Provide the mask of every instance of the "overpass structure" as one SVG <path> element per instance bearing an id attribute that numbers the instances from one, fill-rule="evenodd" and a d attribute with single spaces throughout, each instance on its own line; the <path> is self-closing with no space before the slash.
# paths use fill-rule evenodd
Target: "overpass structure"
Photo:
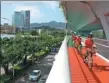
<path id="1" fill-rule="evenodd" d="M 102 39 L 94 38 L 97 48 L 97 51 L 96 56 L 93 57 L 93 67 L 91 71 L 89 70 L 88 66 L 84 63 L 82 58 L 78 53 L 74 47 L 72 47 L 72 41 L 71 37 L 66 35 L 66 36 L 62 44 L 58 53 L 55 57 L 55 59 L 52 67 L 48 77 L 46 81 L 46 83 L 109 83 L 109 3 L 108 1 L 102 2 L 104 1 L 61 1 L 60 4 L 60 6 L 63 10 L 66 20 L 66 27 L 67 31 L 69 29 L 73 31 L 74 32 L 76 32 L 81 35 L 86 35 L 95 30 L 101 30 L 101 28 L 104 32 L 105 36 L 106 39 Z M 84 38 L 83 39 L 84 41 Z"/>
<path id="2" fill-rule="evenodd" d="M 67 28 L 69 28 L 75 31 L 76 32 L 78 32 L 83 35 L 83 34 L 87 34 L 94 30 L 98 30 L 103 29 L 104 31 L 104 35 L 105 33 L 106 39 L 108 39 L 109 41 L 109 33 L 108 35 L 109 29 L 109 2 L 107 1 L 61 1 L 60 3 L 60 7 L 61 7 L 64 13 L 67 23 Z"/>

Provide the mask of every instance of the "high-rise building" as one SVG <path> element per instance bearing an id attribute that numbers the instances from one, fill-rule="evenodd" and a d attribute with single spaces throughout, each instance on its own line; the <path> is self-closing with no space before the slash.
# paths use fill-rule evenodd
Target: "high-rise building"
<path id="1" fill-rule="evenodd" d="M 14 15 L 12 17 L 13 25 L 17 27 L 18 28 L 22 28 L 20 27 L 24 26 L 24 16 L 20 13 L 22 12 L 14 12 Z"/>
<path id="2" fill-rule="evenodd" d="M 22 13 L 24 17 L 24 28 L 26 29 L 30 29 L 30 11 L 21 11 L 21 15 Z"/>
<path id="3" fill-rule="evenodd" d="M 18 28 L 26 30 L 29 30 L 30 28 L 30 11 L 28 9 L 27 11 L 15 12 L 14 11 L 14 15 L 12 17 L 13 25 L 17 27 Z"/>

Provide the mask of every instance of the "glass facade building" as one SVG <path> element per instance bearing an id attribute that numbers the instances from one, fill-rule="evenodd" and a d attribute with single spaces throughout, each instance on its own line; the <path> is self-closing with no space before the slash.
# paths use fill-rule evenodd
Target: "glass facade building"
<path id="1" fill-rule="evenodd" d="M 15 12 L 14 11 L 14 15 L 12 17 L 13 25 L 17 27 L 18 28 L 25 30 L 29 30 L 30 28 L 30 11 L 28 9 L 27 11 Z"/>

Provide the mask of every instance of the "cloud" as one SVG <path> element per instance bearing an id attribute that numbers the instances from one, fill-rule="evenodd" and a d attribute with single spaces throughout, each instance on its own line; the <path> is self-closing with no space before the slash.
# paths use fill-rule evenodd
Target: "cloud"
<path id="1" fill-rule="evenodd" d="M 48 7 L 49 7 L 53 10 L 55 10 L 58 6 L 59 8 L 58 2 L 56 1 L 42 1 L 42 3 Z"/>
<path id="2" fill-rule="evenodd" d="M 26 10 L 30 10 L 30 15 L 32 19 L 39 19 L 43 17 L 44 15 L 37 6 L 30 6 L 18 5 L 20 6 L 16 6 L 14 11 L 19 11 Z"/>
<path id="3" fill-rule="evenodd" d="M 33 4 L 35 5 L 42 4 L 40 5 L 44 4 L 44 6 L 45 6 L 52 9 L 53 10 L 54 10 L 59 6 L 58 1 L 3 1 L 0 3 L 5 4 L 11 4 L 13 6 L 20 5 L 18 4 L 23 5 L 33 5 Z"/>
<path id="4" fill-rule="evenodd" d="M 14 4 L 12 5 L 21 4 L 19 5 L 24 4 L 33 4 L 38 2 L 36 1 L 1 1 L 2 4 Z"/>

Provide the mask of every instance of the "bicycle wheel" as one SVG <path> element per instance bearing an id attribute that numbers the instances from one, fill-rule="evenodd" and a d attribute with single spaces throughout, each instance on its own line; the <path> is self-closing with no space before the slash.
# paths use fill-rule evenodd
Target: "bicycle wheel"
<path id="1" fill-rule="evenodd" d="M 92 59 L 92 55 L 89 51 L 88 58 L 88 66 L 91 71 L 92 69 L 93 63 Z"/>

